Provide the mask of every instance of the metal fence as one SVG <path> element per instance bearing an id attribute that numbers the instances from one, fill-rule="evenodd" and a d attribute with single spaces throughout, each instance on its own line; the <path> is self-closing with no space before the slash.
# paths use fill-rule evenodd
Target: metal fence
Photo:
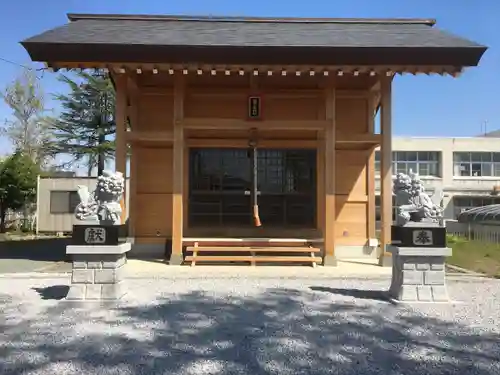
<path id="1" fill-rule="evenodd" d="M 463 237 L 472 240 L 477 240 L 479 241 L 500 244 L 500 222 L 496 223 L 495 222 L 481 223 L 461 223 L 456 220 L 447 220 L 446 225 L 447 233 L 460 237 Z"/>

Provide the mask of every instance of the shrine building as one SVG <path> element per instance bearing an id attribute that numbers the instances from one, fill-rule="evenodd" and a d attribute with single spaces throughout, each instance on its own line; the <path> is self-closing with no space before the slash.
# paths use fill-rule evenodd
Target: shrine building
<path id="1" fill-rule="evenodd" d="M 252 18 L 85 14 L 69 14 L 69 23 L 23 41 L 23 45 L 33 61 L 45 62 L 52 70 L 108 69 L 116 89 L 116 169 L 128 175 L 126 195 L 126 232 L 134 253 L 146 257 L 167 254 L 170 264 L 241 261 L 250 264 L 274 262 L 334 265 L 341 258 L 380 258 L 381 264 L 391 255 L 384 250 L 391 241 L 392 209 L 392 83 L 396 74 L 459 76 L 464 68 L 478 65 L 486 47 L 435 28 L 435 21 L 427 19 L 354 19 Z M 378 147 L 380 151 L 380 233 L 375 231 L 375 151 Z M 381 124 L 374 124 L 379 111 Z M 127 174 L 128 152 L 131 166 Z"/>

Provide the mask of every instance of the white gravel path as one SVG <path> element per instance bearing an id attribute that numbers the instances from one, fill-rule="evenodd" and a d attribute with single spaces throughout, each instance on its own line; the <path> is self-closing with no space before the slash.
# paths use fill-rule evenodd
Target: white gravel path
<path id="1" fill-rule="evenodd" d="M 452 298 L 465 302 L 459 304 L 395 306 L 379 299 L 380 292 L 389 288 L 388 277 L 366 279 L 284 278 L 232 277 L 206 278 L 201 277 L 194 279 L 129 279 L 130 292 L 121 303 L 106 306 L 89 303 L 78 304 L 52 299 L 65 291 L 68 278 L 38 279 L 0 279 L 0 375 L 21 374 L 167 374 L 171 375 L 212 374 L 406 374 L 470 374 L 487 375 L 500 374 L 500 281 L 464 277 L 448 282 Z"/>

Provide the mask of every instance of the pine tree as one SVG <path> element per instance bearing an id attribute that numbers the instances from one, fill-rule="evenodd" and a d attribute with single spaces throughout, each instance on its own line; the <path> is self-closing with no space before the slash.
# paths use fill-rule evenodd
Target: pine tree
<path id="1" fill-rule="evenodd" d="M 114 116 L 115 98 L 114 88 L 107 72 L 100 71 L 92 73 L 82 72 L 77 75 L 78 79 L 74 80 L 62 74 L 59 79 L 70 87 L 70 93 L 66 95 L 56 95 L 56 99 L 61 102 L 62 110 L 60 117 L 52 121 L 51 128 L 54 133 L 55 140 L 51 145 L 51 152 L 55 155 L 65 154 L 71 158 L 71 163 L 86 161 L 88 168 L 89 177 L 96 166 L 98 175 L 104 170 L 106 160 L 114 156 L 115 143 L 112 137 L 116 131 Z"/>

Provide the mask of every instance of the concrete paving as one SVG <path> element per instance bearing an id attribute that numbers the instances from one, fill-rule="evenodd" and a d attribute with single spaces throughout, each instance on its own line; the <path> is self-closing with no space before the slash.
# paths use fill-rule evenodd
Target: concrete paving
<path id="1" fill-rule="evenodd" d="M 259 265 L 255 267 L 250 267 L 245 265 L 237 266 L 216 266 L 198 265 L 192 268 L 188 265 L 180 266 L 171 266 L 162 259 L 127 259 L 126 272 L 127 277 L 140 278 L 160 278 L 172 275 L 179 277 L 196 277 L 201 274 L 212 275 L 224 275 L 228 276 L 245 274 L 249 275 L 258 274 L 264 276 L 294 277 L 298 275 L 307 275 L 319 277 L 387 276 L 391 275 L 391 268 L 379 266 L 377 260 L 362 260 L 356 259 L 339 261 L 337 267 L 327 267 L 319 266 L 315 268 L 304 266 L 267 266 Z M 59 261 L 35 259 L 0 259 L 0 277 L 28 277 L 38 273 L 37 277 L 41 277 L 45 274 L 52 275 L 70 273 L 72 269 L 71 261 Z M 465 274 L 452 269 L 447 269 L 447 275 L 465 276 Z M 477 276 L 481 274 L 470 274 Z"/>
<path id="2" fill-rule="evenodd" d="M 391 275 L 391 267 L 380 267 L 376 259 L 356 260 L 349 260 L 339 261 L 337 267 L 328 267 L 318 266 L 314 268 L 310 266 L 276 266 L 258 265 L 254 267 L 246 265 L 233 265 L 215 266 L 199 264 L 193 267 L 188 265 L 180 266 L 171 266 L 161 259 L 155 260 L 150 260 L 128 259 L 126 267 L 126 271 L 129 277 L 161 277 L 166 275 L 180 277 L 198 277 L 200 274 L 218 276 L 258 275 L 262 277 L 285 277 L 289 278 L 299 276 L 329 277 L 358 276 L 387 276 Z"/>
<path id="3" fill-rule="evenodd" d="M 4 241 L 0 242 L 0 274 L 13 273 L 38 272 L 66 272 L 71 269 L 71 265 L 67 262 L 68 258 L 66 255 L 66 246 L 70 240 L 66 238 L 42 238 L 40 239 L 33 239 L 14 241 Z"/>
<path id="4" fill-rule="evenodd" d="M 71 263 L 62 261 L 56 261 L 34 260 L 32 259 L 0 259 L 0 274 L 24 273 L 39 272 L 54 272 L 58 273 L 63 272 L 71 272 Z"/>
<path id="5" fill-rule="evenodd" d="M 278 274 L 287 277 L 295 275 L 299 273 L 320 275 L 390 275 L 390 268 L 379 267 L 376 259 L 360 260 L 346 260 L 338 262 L 338 267 L 319 267 L 314 268 L 306 266 L 299 267 L 295 266 L 271 266 L 259 265 L 255 267 L 250 267 L 246 265 L 236 266 L 209 266 L 198 263 L 196 267 L 182 266 L 168 266 L 163 259 L 150 260 L 128 259 L 127 272 L 129 276 L 140 277 L 161 277 L 166 274 L 175 274 L 189 277 L 201 273 L 231 273 L 234 268 L 239 273 L 270 275 Z M 52 273 L 62 273 L 71 272 L 71 264 L 65 250 L 69 240 L 65 238 L 52 238 L 48 239 L 38 239 L 18 241 L 0 242 L 0 274 L 18 274 L 39 272 Z"/>

